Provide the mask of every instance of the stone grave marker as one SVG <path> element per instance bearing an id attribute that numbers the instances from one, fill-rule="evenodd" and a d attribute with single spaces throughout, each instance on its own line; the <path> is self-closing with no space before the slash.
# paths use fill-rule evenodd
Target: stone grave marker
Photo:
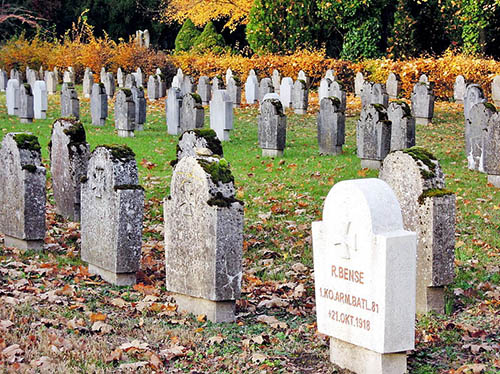
<path id="1" fill-rule="evenodd" d="M 74 87 L 72 83 L 63 83 L 61 93 L 61 117 L 70 117 L 72 116 L 79 120 L 79 101 L 77 92 Z"/>
<path id="2" fill-rule="evenodd" d="M 220 141 L 229 141 L 230 139 L 229 133 L 233 128 L 233 103 L 230 94 L 227 90 L 217 90 L 214 94 L 210 103 L 210 128 L 216 132 L 217 136 Z M 234 78 L 230 78 L 231 81 Z"/>
<path id="3" fill-rule="evenodd" d="M 133 99 L 131 90 L 127 89 L 121 89 L 117 92 L 114 109 L 115 121 L 115 127 L 117 131 L 118 136 L 123 137 L 134 137 L 135 123 L 135 103 Z"/>
<path id="4" fill-rule="evenodd" d="M 280 93 L 281 83 L 281 77 L 280 72 L 276 69 L 274 69 L 272 73 L 272 77 L 271 77 L 274 90 L 274 92 L 275 92 L 279 94 Z"/>
<path id="5" fill-rule="evenodd" d="M 464 99 L 466 92 L 467 87 L 467 83 L 463 75 L 458 75 L 455 80 L 454 85 L 454 94 L 453 92 L 455 102 L 463 104 Z"/>
<path id="6" fill-rule="evenodd" d="M 419 82 L 429 84 L 430 82 L 428 76 L 426 74 L 422 74 L 419 78 Z"/>
<path id="7" fill-rule="evenodd" d="M 8 78 L 7 73 L 3 70 L 0 69 L 0 92 L 5 92 L 7 87 Z"/>
<path id="8" fill-rule="evenodd" d="M 330 88 L 332 81 L 332 80 L 328 78 L 325 78 L 321 79 L 320 84 L 318 90 L 318 99 L 321 104 L 322 99 L 331 96 L 330 93 Z"/>
<path id="9" fill-rule="evenodd" d="M 362 72 L 357 72 L 355 78 L 354 82 L 355 96 L 357 97 L 361 97 L 363 87 L 364 83 L 364 77 Z"/>
<path id="10" fill-rule="evenodd" d="M 482 89 L 480 85 L 474 84 L 467 85 L 466 93 L 464 99 L 464 110 L 465 124 L 470 118 L 470 111 L 475 104 L 480 103 L 486 103 L 487 100 Z"/>
<path id="11" fill-rule="evenodd" d="M 258 119 L 258 133 L 259 145 L 262 150 L 262 157 L 282 157 L 284 149 L 286 145 L 286 116 L 283 111 L 283 107 L 280 100 L 274 99 L 266 99 L 261 103 L 260 112 Z"/>
<path id="12" fill-rule="evenodd" d="M 390 151 L 391 139 L 391 124 L 388 119 L 386 110 L 381 104 L 372 104 L 362 108 L 360 117 L 357 123 L 356 135 L 357 145 L 357 155 L 361 160 L 361 168 L 379 169 L 383 160 Z"/>
<path id="13" fill-rule="evenodd" d="M 394 101 L 389 104 L 387 111 L 388 119 L 391 123 L 391 136 L 390 151 L 401 150 L 415 146 L 416 131 L 415 120 L 412 115 L 410 107 L 403 101 Z"/>
<path id="14" fill-rule="evenodd" d="M 271 79 L 266 77 L 267 78 L 263 78 L 260 82 L 259 91 L 259 101 L 262 102 L 265 95 L 269 93 L 273 93 L 274 91 L 274 87 Z"/>
<path id="15" fill-rule="evenodd" d="M 140 266 L 144 201 L 144 190 L 138 184 L 138 177 L 137 166 L 133 151 L 125 145 L 119 146 L 114 146 L 99 146 L 92 152 L 88 165 L 87 178 L 83 179 L 81 190 L 81 259 L 89 264 L 89 273 L 100 275 L 105 281 L 119 286 L 136 284 L 136 274 Z M 118 90 L 117 98 L 122 95 L 123 90 Z"/>
<path id="16" fill-rule="evenodd" d="M 365 81 L 363 85 L 361 96 L 362 106 L 367 106 L 371 104 L 378 104 L 382 105 L 387 108 L 389 101 L 389 96 L 386 91 L 385 85 L 383 84 Z"/>
<path id="17" fill-rule="evenodd" d="M 484 154 L 483 158 L 484 160 L 484 172 L 488 174 L 488 182 L 500 189 L 500 117 L 499 113 L 495 113 L 489 120 L 486 133 L 484 136 Z"/>
<path id="18" fill-rule="evenodd" d="M 190 93 L 194 93 L 196 89 L 196 87 L 193 79 L 191 76 L 185 75 L 182 81 L 181 90 L 183 94 Z"/>
<path id="19" fill-rule="evenodd" d="M 294 112 L 297 114 L 307 114 L 309 92 L 307 88 L 306 80 L 297 79 L 299 80 L 295 81 L 292 93 L 292 101 Z"/>
<path id="20" fill-rule="evenodd" d="M 182 96 L 182 104 L 180 108 L 180 131 L 181 133 L 185 131 L 198 128 L 202 128 L 204 125 L 204 117 L 205 115 L 200 96 L 194 93 L 187 93 Z"/>
<path id="21" fill-rule="evenodd" d="M 241 83 L 238 76 L 231 76 L 228 81 L 227 88 L 227 93 L 229 96 L 232 103 L 233 107 L 240 107 L 241 101 Z"/>
<path id="22" fill-rule="evenodd" d="M 222 78 L 219 76 L 217 76 L 212 79 L 212 91 L 211 93 L 213 98 L 215 91 L 222 89 L 224 89 L 224 84 L 223 86 Z"/>
<path id="23" fill-rule="evenodd" d="M 124 79 L 125 77 L 123 72 L 121 68 L 122 67 L 118 67 L 116 77 L 117 75 L 117 83 L 119 88 L 124 88 L 125 83 Z"/>
<path id="24" fill-rule="evenodd" d="M 144 96 L 144 91 L 143 87 L 139 87 L 133 86 L 131 89 L 132 97 L 135 107 L 135 131 L 143 131 L 146 120 L 147 105 L 146 100 Z"/>
<path id="25" fill-rule="evenodd" d="M 7 111 L 8 115 L 17 115 L 19 112 L 19 81 L 16 79 L 9 79 L 7 83 L 6 95 L 6 99 Z"/>
<path id="26" fill-rule="evenodd" d="M 284 77 L 281 82 L 280 91 L 280 101 L 281 101 L 284 108 L 288 108 L 292 107 L 293 104 L 292 99 L 292 95 L 294 83 L 292 78 L 290 77 Z"/>
<path id="27" fill-rule="evenodd" d="M 80 221 L 81 205 L 81 180 L 87 176 L 87 170 L 90 153 L 90 147 L 86 140 L 86 135 L 83 125 L 78 121 L 63 119 L 58 119 L 52 124 L 51 140 L 49 144 L 50 161 L 51 165 L 52 185 L 55 203 L 56 212 L 65 218 L 71 221 Z"/>
<path id="28" fill-rule="evenodd" d="M 131 73 L 133 74 L 127 74 L 125 78 L 125 88 L 130 89 L 134 86 L 137 87 L 137 81 L 136 83 L 135 73 Z"/>
<path id="29" fill-rule="evenodd" d="M 92 125 L 97 126 L 104 126 L 108 115 L 108 99 L 105 88 L 103 83 L 94 83 L 91 91 L 90 104 L 91 117 L 92 121 Z"/>
<path id="30" fill-rule="evenodd" d="M 112 98 L 115 94 L 116 86 L 114 78 L 112 73 L 108 72 L 105 77 L 104 84 L 107 96 L 109 97 L 107 98 Z"/>
<path id="31" fill-rule="evenodd" d="M 159 98 L 163 98 L 166 96 L 167 88 L 167 83 L 164 75 L 160 73 L 155 76 L 158 83 L 159 91 Z"/>
<path id="32" fill-rule="evenodd" d="M 419 81 L 414 86 L 411 96 L 412 113 L 415 119 L 417 125 L 426 125 L 432 122 L 434 111 L 434 100 L 435 100 L 433 88 L 433 84 Z"/>
<path id="33" fill-rule="evenodd" d="M 320 110 L 317 117 L 317 123 L 318 129 L 317 135 L 320 154 L 331 155 L 342 154 L 342 147 L 345 142 L 345 114 L 341 107 L 340 99 L 333 97 L 324 97 L 320 103 Z"/>
<path id="34" fill-rule="evenodd" d="M 100 75 L 100 82 L 104 84 L 107 77 L 106 75 L 107 73 L 106 69 L 103 65 L 101 68 Z"/>
<path id="35" fill-rule="evenodd" d="M 49 94 L 51 95 L 56 94 L 57 90 L 57 84 L 58 84 L 56 76 L 54 72 L 48 71 L 47 70 L 45 80 L 48 93 Z"/>
<path id="36" fill-rule="evenodd" d="M 325 78 L 330 79 L 332 82 L 337 80 L 336 79 L 335 73 L 332 69 L 328 69 L 325 74 Z"/>
<path id="37" fill-rule="evenodd" d="M 216 133 L 213 129 L 194 129 L 183 132 L 179 140 L 176 155 L 177 159 L 172 162 L 175 164 L 184 157 L 192 156 L 190 157 L 207 156 L 216 156 L 223 157 L 223 150 L 221 142 L 218 138 Z"/>
<path id="38" fill-rule="evenodd" d="M 166 101 L 166 114 L 167 130 L 168 134 L 173 135 L 178 135 L 180 132 L 180 116 L 182 104 L 183 100 L 180 88 L 173 86 L 168 90 Z"/>
<path id="39" fill-rule="evenodd" d="M 21 123 L 33 123 L 34 114 L 33 93 L 30 84 L 26 83 L 20 85 L 19 90 L 20 94 L 19 99 L 19 117 Z"/>
<path id="40" fill-rule="evenodd" d="M 45 81 L 39 80 L 35 82 L 33 90 L 33 97 L 34 119 L 46 119 L 46 115 L 48 107 L 48 96 Z"/>
<path id="41" fill-rule="evenodd" d="M 29 133 L 7 133 L 3 139 L 0 151 L 0 206 L 0 231 L 4 236 L 4 247 L 16 247 L 20 249 L 28 249 L 39 250 L 43 249 L 45 232 L 46 192 L 46 173 L 41 161 L 41 148 L 36 136 Z"/>
<path id="42" fill-rule="evenodd" d="M 225 79 L 226 85 L 227 87 L 227 83 L 228 84 L 231 77 L 233 77 L 233 74 L 231 69 L 229 67 L 226 71 Z"/>
<path id="43" fill-rule="evenodd" d="M 59 74 L 58 69 L 59 68 L 55 67 L 53 69 L 54 76 L 54 80 L 56 84 L 56 85 L 60 82 L 60 78 Z"/>
<path id="44" fill-rule="evenodd" d="M 11 69 L 10 74 L 10 79 L 14 79 L 18 80 L 18 81 L 20 85 L 23 81 L 23 78 L 21 72 L 20 72 L 16 69 Z"/>
<path id="45" fill-rule="evenodd" d="M 360 179 L 337 182 L 327 196 L 323 210 L 323 221 L 312 222 L 312 231 L 317 324 L 320 333 L 330 336 L 330 360 L 342 368 L 360 374 L 406 374 L 406 351 L 414 349 L 415 311 L 415 258 L 416 236 L 414 232 L 405 231 L 398 201 L 388 184 L 378 179 Z"/>
<path id="46" fill-rule="evenodd" d="M 305 81 L 306 85 L 306 87 L 308 87 L 310 82 L 309 78 L 303 70 L 300 70 L 297 77 L 297 80 L 301 80 Z"/>
<path id="47" fill-rule="evenodd" d="M 151 75 L 150 75 L 148 80 L 147 87 L 147 91 L 148 99 L 151 100 L 155 100 L 159 99 L 159 86 L 158 81 L 155 76 Z"/>
<path id="48" fill-rule="evenodd" d="M 134 77 L 135 75 L 135 78 L 137 87 L 144 87 L 144 76 L 140 67 L 139 66 L 136 70 Z"/>
<path id="49" fill-rule="evenodd" d="M 329 96 L 339 99 L 340 103 L 340 110 L 344 112 L 345 112 L 347 103 L 346 94 L 346 92 L 341 82 L 336 81 L 332 81 L 330 88 Z"/>
<path id="50" fill-rule="evenodd" d="M 72 71 L 69 70 L 65 70 L 63 74 L 63 83 L 70 83 L 74 84 L 74 75 Z"/>
<path id="51" fill-rule="evenodd" d="M 391 72 L 388 76 L 386 83 L 386 89 L 390 99 L 397 99 L 399 95 L 401 86 L 400 78 L 398 74 Z"/>
<path id="52" fill-rule="evenodd" d="M 490 119 L 496 112 L 496 108 L 490 103 L 485 102 L 475 104 L 471 109 L 469 113 L 469 118 L 465 124 L 465 137 L 466 155 L 468 162 L 468 168 L 472 170 L 484 171 L 484 149 L 485 137 L 487 134 L 488 123 Z"/>
<path id="53" fill-rule="evenodd" d="M 198 83 L 197 88 L 197 93 L 199 94 L 202 101 L 202 105 L 206 106 L 207 105 L 208 105 L 211 99 L 211 86 L 209 78 L 206 76 L 201 76 Z"/>
<path id="54" fill-rule="evenodd" d="M 92 87 L 93 89 L 94 80 L 92 71 L 87 67 L 85 70 L 83 80 L 83 86 L 82 88 L 84 97 L 86 98 L 90 98 Z"/>
<path id="55" fill-rule="evenodd" d="M 385 158 L 379 177 L 390 185 L 398 200 L 402 211 L 404 228 L 417 233 L 416 298 L 416 313 L 426 313 L 432 310 L 444 314 L 444 287 L 452 282 L 454 277 L 455 219 L 455 194 L 445 189 L 445 179 L 438 161 L 434 156 L 421 147 L 414 147 L 401 151 L 392 152 Z"/>
<path id="56" fill-rule="evenodd" d="M 247 104 L 255 104 L 257 100 L 258 102 L 259 90 L 259 83 L 255 73 L 253 74 L 249 74 L 246 81 L 245 86 L 245 99 Z M 251 72 L 253 71 L 252 69 Z"/>
<path id="57" fill-rule="evenodd" d="M 500 107 L 500 75 L 498 75 L 494 77 L 491 84 L 491 93 L 492 99 L 497 107 Z"/>

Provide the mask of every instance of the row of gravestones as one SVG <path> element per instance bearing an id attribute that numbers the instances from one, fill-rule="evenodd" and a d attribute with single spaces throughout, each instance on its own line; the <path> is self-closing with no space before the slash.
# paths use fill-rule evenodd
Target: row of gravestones
<path id="1" fill-rule="evenodd" d="M 21 123 L 29 123 L 33 122 L 33 119 L 45 119 L 48 106 L 48 101 L 46 85 L 44 81 L 35 81 L 33 86 L 28 83 L 21 83 L 21 85 L 17 79 L 10 79 L 7 81 L 6 94 L 6 103 L 8 115 L 15 115 L 19 117 Z"/>

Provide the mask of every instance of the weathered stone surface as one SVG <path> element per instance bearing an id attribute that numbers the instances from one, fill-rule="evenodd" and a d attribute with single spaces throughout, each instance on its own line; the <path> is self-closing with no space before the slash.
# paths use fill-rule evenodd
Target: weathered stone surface
<path id="1" fill-rule="evenodd" d="M 226 141 L 230 140 L 229 132 L 233 129 L 233 103 L 229 93 L 225 90 L 217 90 L 214 94 L 210 103 L 210 128 L 215 131 L 220 141 Z M 231 81 L 234 78 L 230 78 Z"/>
<path id="2" fill-rule="evenodd" d="M 307 112 L 309 96 L 309 92 L 307 86 L 306 80 L 297 80 L 294 84 L 292 94 L 292 101 L 294 112 L 297 114 L 306 114 Z"/>
<path id="3" fill-rule="evenodd" d="M 20 85 L 18 79 L 9 79 L 7 83 L 6 95 L 6 99 L 7 111 L 8 115 L 17 115 L 19 112 L 19 87 Z"/>
<path id="4" fill-rule="evenodd" d="M 332 69 L 328 69 L 325 74 L 325 78 L 327 78 L 331 80 L 332 82 L 337 80 L 336 79 L 335 73 Z"/>
<path id="5" fill-rule="evenodd" d="M 342 147 L 345 142 L 345 116 L 344 112 L 341 108 L 340 102 L 337 98 L 331 97 L 326 97 L 321 100 L 320 105 L 320 110 L 317 117 L 318 135 L 318 139 L 319 149 L 321 154 L 333 155 L 342 154 Z"/>
<path id="6" fill-rule="evenodd" d="M 151 75 L 148 77 L 147 90 L 148 99 L 151 100 L 156 100 L 160 97 L 159 94 L 159 86 L 158 81 L 155 76 Z"/>
<path id="7" fill-rule="evenodd" d="M 63 83 L 72 83 L 74 86 L 75 82 L 75 78 L 74 74 L 72 70 L 65 70 L 63 74 Z"/>
<path id="8" fill-rule="evenodd" d="M 239 79 L 240 78 L 235 76 L 231 76 L 228 81 L 227 86 L 227 93 L 229 96 L 232 103 L 233 107 L 240 107 L 241 101 L 241 84 Z"/>
<path id="9" fill-rule="evenodd" d="M 487 132 L 484 137 L 485 141 L 484 148 L 484 172 L 488 174 L 488 182 L 500 189 L 500 114 L 497 113 L 491 117 L 488 123 Z"/>
<path id="10" fill-rule="evenodd" d="M 125 76 L 121 68 L 119 67 L 118 66 L 117 73 L 117 78 L 116 80 L 119 88 L 124 88 L 125 84 Z"/>
<path id="11" fill-rule="evenodd" d="M 270 78 L 264 78 L 260 81 L 259 90 L 259 102 L 262 102 L 265 95 L 269 93 L 273 93 L 274 91 L 274 87 Z"/>
<path id="12" fill-rule="evenodd" d="M 185 131 L 198 128 L 202 128 L 204 125 L 204 115 L 205 117 L 204 109 L 202 105 L 201 99 L 198 94 L 190 93 L 185 93 L 182 98 L 182 104 L 180 110 L 180 131 L 181 133 Z"/>
<path id="13" fill-rule="evenodd" d="M 208 105 L 211 99 L 211 86 L 209 78 L 206 76 L 201 76 L 198 83 L 197 88 L 197 93 L 199 94 L 202 101 L 202 105 Z"/>
<path id="14" fill-rule="evenodd" d="M 214 95 L 215 91 L 222 89 L 224 89 L 224 85 L 221 77 L 219 76 L 217 76 L 212 79 L 212 98 Z"/>
<path id="15" fill-rule="evenodd" d="M 46 119 L 46 114 L 48 107 L 48 96 L 45 81 L 39 80 L 35 82 L 33 90 L 33 97 L 34 119 Z"/>
<path id="16" fill-rule="evenodd" d="M 455 80 L 454 85 L 454 100 L 458 103 L 463 103 L 466 92 L 466 89 L 467 83 L 463 75 L 458 75 Z"/>
<path id="17" fill-rule="evenodd" d="M 180 134 L 180 116 L 182 104 L 182 96 L 180 88 L 173 86 L 168 90 L 166 102 L 166 114 L 167 130 L 168 134 L 172 135 L 176 135 Z"/>
<path id="18" fill-rule="evenodd" d="M 469 113 L 469 118 L 465 124 L 465 135 L 466 155 L 468 162 L 468 168 L 472 170 L 484 171 L 484 146 L 485 138 L 488 134 L 487 129 L 490 118 L 496 113 L 496 109 L 492 104 L 486 103 L 478 103 L 472 107 Z"/>
<path id="19" fill-rule="evenodd" d="M 139 87 L 133 86 L 131 89 L 132 97 L 135 107 L 135 131 L 143 131 L 146 120 L 147 105 L 146 100 L 144 96 L 144 91 L 143 87 Z"/>
<path id="20" fill-rule="evenodd" d="M 89 69 L 91 68 L 86 68 L 84 73 L 83 82 L 83 89 L 82 87 L 84 97 L 86 98 L 90 98 L 90 97 L 94 82 L 93 72 Z"/>
<path id="21" fill-rule="evenodd" d="M 54 78 L 56 85 L 60 82 L 60 78 L 59 73 L 57 67 L 54 67 L 53 71 L 54 75 Z"/>
<path id="22" fill-rule="evenodd" d="M 33 95 L 31 87 L 29 83 L 25 83 L 19 86 L 19 90 L 20 94 L 19 99 L 19 117 L 21 123 L 29 123 L 33 122 L 34 114 L 33 99 Z"/>
<path id="23" fill-rule="evenodd" d="M 166 289 L 174 294 L 179 306 L 179 310 L 204 314 L 214 322 L 234 321 L 234 301 L 240 297 L 242 272 L 243 222 L 243 203 L 235 199 L 234 180 L 226 160 L 211 156 L 195 157 L 188 156 L 182 158 L 176 165 L 173 173 L 169 197 L 164 202 L 166 273 Z"/>
<path id="24" fill-rule="evenodd" d="M 105 67 L 103 65 L 100 72 L 100 83 L 103 83 L 104 84 L 107 77 L 106 76 L 107 72 Z"/>
<path id="25" fill-rule="evenodd" d="M 276 99 L 266 99 L 261 103 L 260 114 L 258 118 L 258 131 L 259 145 L 262 149 L 262 155 L 265 157 L 282 157 L 286 142 L 286 116 L 283 111 L 283 107 L 280 101 Z"/>
<path id="26" fill-rule="evenodd" d="M 399 95 L 400 91 L 400 88 L 401 84 L 399 75 L 395 73 L 391 72 L 388 76 L 386 83 L 386 87 L 387 93 L 391 99 L 397 99 Z"/>
<path id="27" fill-rule="evenodd" d="M 166 96 L 167 88 L 167 83 L 166 79 L 164 75 L 160 73 L 161 74 L 157 74 L 155 77 L 158 83 L 159 91 L 159 98 L 163 98 Z"/>
<path id="28" fill-rule="evenodd" d="M 423 82 L 419 81 L 414 87 L 411 95 L 412 113 L 415 118 L 416 124 L 423 125 L 429 124 L 432 120 L 434 112 L 434 100 L 435 100 L 433 88 L 433 84 Z"/>
<path id="29" fill-rule="evenodd" d="M 365 81 L 362 89 L 361 96 L 362 106 L 368 106 L 372 104 L 378 104 L 383 105 L 386 109 L 389 101 L 389 97 L 386 91 L 384 84 L 377 83 Z"/>
<path id="30" fill-rule="evenodd" d="M 83 182 L 81 188 L 81 259 L 89 263 L 89 271 L 99 275 L 108 282 L 119 285 L 130 285 L 135 283 L 136 279 L 135 275 L 140 266 L 144 199 L 144 191 L 138 184 L 138 173 L 134 154 L 131 149 L 126 146 L 98 146 L 92 153 L 88 166 L 87 178 Z M 124 91 L 118 90 L 117 98 Z"/>
<path id="31" fill-rule="evenodd" d="M 318 99 L 321 104 L 322 99 L 331 96 L 330 93 L 330 88 L 332 81 L 332 80 L 328 78 L 325 78 L 321 79 L 320 84 L 318 90 Z"/>
<path id="32" fill-rule="evenodd" d="M 79 108 L 79 101 L 77 92 L 72 83 L 63 83 L 61 93 L 61 100 L 60 98 L 61 106 L 61 117 L 74 117 L 79 120 L 80 111 Z"/>
<path id="33" fill-rule="evenodd" d="M 500 75 L 498 75 L 494 77 L 491 84 L 491 93 L 492 99 L 497 107 L 500 107 Z"/>
<path id="34" fill-rule="evenodd" d="M 402 151 L 397 151 L 390 154 L 385 158 L 379 177 L 389 184 L 398 198 L 402 210 L 404 229 L 417 232 L 417 270 L 416 309 L 417 313 L 426 313 L 432 310 L 444 313 L 444 300 L 443 287 L 451 283 L 454 277 L 455 219 L 455 195 L 449 191 L 445 190 L 445 183 L 444 176 L 439 163 L 433 155 L 418 146 Z"/>
<path id="35" fill-rule="evenodd" d="M 482 89 L 480 85 L 474 84 L 468 84 L 466 92 L 464 99 L 464 110 L 465 124 L 470 118 L 470 111 L 475 104 L 482 103 L 486 103 L 487 100 Z"/>
<path id="36" fill-rule="evenodd" d="M 389 104 L 387 111 L 388 119 L 391 123 L 391 140 L 390 151 L 401 150 L 415 146 L 416 131 L 415 120 L 412 115 L 410 107 L 403 101 L 394 101 Z"/>
<path id="37" fill-rule="evenodd" d="M 313 222 L 312 229 L 317 323 L 319 332 L 330 336 L 331 360 L 343 368 L 366 374 L 404 374 L 406 370 L 406 351 L 414 348 L 415 326 L 415 288 L 416 236 L 414 232 L 405 231 L 398 200 L 388 184 L 378 179 L 361 179 L 337 182 L 327 196 L 323 211 L 323 221 Z M 395 354 L 400 355 L 396 372 L 393 367 Z"/>
<path id="38" fill-rule="evenodd" d="M 419 82 L 424 83 L 428 83 L 426 84 L 430 83 L 430 81 L 427 75 L 426 74 L 422 74 L 419 78 Z"/>
<path id="39" fill-rule="evenodd" d="M 229 82 L 230 78 L 234 77 L 233 76 L 232 70 L 229 67 L 226 71 L 225 79 L 226 85 L 226 87 Z"/>
<path id="40" fill-rule="evenodd" d="M 355 78 L 354 82 L 355 96 L 357 97 L 361 97 L 363 87 L 364 83 L 364 77 L 362 72 L 357 72 Z"/>
<path id="41" fill-rule="evenodd" d="M 86 140 L 86 136 L 84 128 L 81 122 L 62 119 L 57 119 L 52 126 L 51 141 L 49 145 L 51 167 L 52 185 L 56 209 L 56 212 L 65 218 L 72 221 L 79 221 L 81 209 L 81 183 L 82 177 L 87 177 L 87 170 L 90 153 L 90 147 Z"/>
<path id="42" fill-rule="evenodd" d="M 104 84 L 107 96 L 110 98 L 112 98 L 115 94 L 116 86 L 114 78 L 112 73 L 108 72 L 105 77 Z"/>
<path id="43" fill-rule="evenodd" d="M 108 99 L 104 85 L 105 84 L 99 83 L 94 83 L 91 91 L 90 104 L 91 117 L 92 121 L 92 125 L 97 126 L 104 126 L 108 115 Z"/>
<path id="44" fill-rule="evenodd" d="M 0 70 L 0 92 L 4 92 L 6 91 L 8 79 L 7 72 L 1 69 Z"/>
<path id="45" fill-rule="evenodd" d="M 133 137 L 135 128 L 135 104 L 132 95 L 131 90 L 125 89 L 121 89 L 117 92 L 114 109 L 115 121 L 115 127 L 117 131 L 118 136 L 123 137 Z"/>
<path id="46" fill-rule="evenodd" d="M 280 72 L 276 69 L 274 69 L 271 76 L 272 82 L 274 88 L 274 92 L 278 93 L 278 94 L 280 93 L 281 81 L 281 76 Z"/>
<path id="47" fill-rule="evenodd" d="M 140 67 L 139 66 L 134 74 L 134 75 L 137 87 L 144 87 L 144 76 Z"/>
<path id="48" fill-rule="evenodd" d="M 50 95 L 55 94 L 56 94 L 57 90 L 57 85 L 58 83 L 57 78 L 54 72 L 49 72 L 46 72 L 45 80 L 47 88 L 47 90 Z"/>
<path id="49" fill-rule="evenodd" d="M 253 74 L 249 74 L 246 81 L 245 86 L 245 95 L 246 103 L 249 104 L 255 104 L 257 100 L 258 102 L 259 92 L 259 83 L 255 73 Z M 253 71 L 252 69 L 251 72 Z"/>
<path id="50" fill-rule="evenodd" d="M 289 108 L 293 106 L 292 99 L 293 86 L 294 84 L 293 79 L 290 77 L 284 77 L 281 82 L 280 91 L 280 100 L 284 108 Z"/>
<path id="51" fill-rule="evenodd" d="M 42 165 L 40 146 L 37 137 L 28 133 L 9 133 L 4 136 L 0 150 L 0 209 L 0 232 L 5 235 L 4 243 L 6 247 L 14 246 L 23 249 L 42 249 L 46 229 L 45 225 L 46 185 L 45 169 Z"/>
<path id="52" fill-rule="evenodd" d="M 135 73 L 131 73 L 133 74 L 127 74 L 125 78 L 125 88 L 131 89 L 133 86 L 137 87 L 136 79 L 135 77 Z"/>
<path id="53" fill-rule="evenodd" d="M 357 154 L 361 161 L 361 166 L 376 169 L 380 167 L 382 161 L 390 151 L 391 137 L 391 124 L 388 119 L 386 110 L 381 104 L 371 104 L 371 105 L 363 107 L 357 125 L 356 137 L 357 141 Z M 368 162 L 363 161 L 368 160 Z"/>
<path id="54" fill-rule="evenodd" d="M 341 82 L 336 81 L 332 81 L 331 85 L 330 86 L 329 96 L 337 98 L 339 100 L 340 108 L 341 111 L 345 112 L 347 104 L 346 93 L 346 92 Z"/>
<path id="55" fill-rule="evenodd" d="M 302 80 L 306 82 L 306 87 L 309 87 L 310 82 L 309 78 L 303 70 L 300 70 L 297 77 L 297 80 Z"/>
<path id="56" fill-rule="evenodd" d="M 223 158 L 223 150 L 221 142 L 218 138 L 214 130 L 210 129 L 192 129 L 184 132 L 181 136 L 178 143 L 176 155 L 177 157 L 176 163 L 180 160 L 185 157 L 218 156 Z"/>

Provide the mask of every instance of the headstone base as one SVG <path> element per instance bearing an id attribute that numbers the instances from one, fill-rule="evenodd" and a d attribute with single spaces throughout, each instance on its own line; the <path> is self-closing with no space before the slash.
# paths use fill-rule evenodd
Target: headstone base
<path id="1" fill-rule="evenodd" d="M 116 273 L 109 271 L 89 263 L 88 268 L 89 273 L 101 276 L 102 279 L 109 283 L 119 286 L 128 286 L 136 284 L 136 273 Z"/>
<path id="2" fill-rule="evenodd" d="M 135 131 L 143 131 L 144 129 L 144 125 L 142 124 L 138 125 L 136 125 Z"/>
<path id="3" fill-rule="evenodd" d="M 173 296 L 175 299 L 178 306 L 178 312 L 184 312 L 191 313 L 195 315 L 206 315 L 207 319 L 215 323 L 224 322 L 235 322 L 235 300 L 223 301 L 214 301 L 190 296 L 182 294 L 174 293 Z"/>
<path id="4" fill-rule="evenodd" d="M 361 159 L 361 168 L 366 168 L 374 170 L 379 170 L 381 167 L 382 163 L 383 162 L 379 160 Z"/>
<path id="5" fill-rule="evenodd" d="M 48 118 L 46 116 L 46 112 L 42 112 L 39 116 L 35 116 L 34 119 L 44 119 Z"/>
<path id="6" fill-rule="evenodd" d="M 358 374 L 402 374 L 406 373 L 407 367 L 407 360 L 406 353 L 389 353 L 383 354 L 358 346 L 354 345 L 332 337 L 330 337 L 330 361 L 340 367 L 354 372 Z"/>
<path id="7" fill-rule="evenodd" d="M 301 109 L 294 109 L 294 113 L 297 114 L 302 114 L 300 115 L 307 114 L 307 110 Z"/>
<path id="8" fill-rule="evenodd" d="M 429 125 L 427 124 L 431 123 L 431 119 L 427 118 L 416 117 L 415 120 L 416 125 Z"/>
<path id="9" fill-rule="evenodd" d="M 337 155 L 342 154 L 342 146 L 335 146 L 331 149 L 326 151 L 320 151 L 320 154 L 323 155 Z"/>
<path id="10" fill-rule="evenodd" d="M 444 313 L 444 287 L 426 287 L 422 293 L 426 293 L 425 295 L 419 294 L 417 287 L 416 309 L 417 313 L 427 313 L 433 311 L 442 314 Z"/>
<path id="11" fill-rule="evenodd" d="M 33 121 L 33 119 L 29 118 L 20 118 L 20 123 L 32 123 Z"/>
<path id="12" fill-rule="evenodd" d="M 262 149 L 262 156 L 265 157 L 273 157 L 271 158 L 282 157 L 283 155 L 283 150 L 266 149 Z"/>
<path id="13" fill-rule="evenodd" d="M 5 235 L 4 238 L 4 246 L 7 247 L 12 247 L 24 250 L 42 250 L 44 245 L 44 241 L 42 240 L 26 240 L 20 239 Z"/>
<path id="14" fill-rule="evenodd" d="M 101 119 L 103 118 L 99 119 L 99 123 L 93 124 L 95 126 L 105 126 L 106 120 L 107 119 Z"/>
<path id="15" fill-rule="evenodd" d="M 498 188 L 500 188 L 500 175 L 488 175 L 488 183 L 490 183 L 494 186 Z"/>
<path id="16" fill-rule="evenodd" d="M 117 135 L 120 137 L 134 137 L 134 131 L 122 130 L 117 130 Z"/>

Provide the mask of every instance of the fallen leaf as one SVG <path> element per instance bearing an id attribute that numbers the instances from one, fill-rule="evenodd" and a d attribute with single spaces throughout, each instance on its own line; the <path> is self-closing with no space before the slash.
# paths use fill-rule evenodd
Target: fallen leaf
<path id="1" fill-rule="evenodd" d="M 91 312 L 90 317 L 91 322 L 102 321 L 106 320 L 107 316 L 107 315 L 100 313 L 92 313 Z"/>
<path id="2" fill-rule="evenodd" d="M 218 335 L 219 336 L 214 336 L 208 339 L 208 342 L 211 344 L 219 344 L 223 342 L 224 340 L 224 338 L 223 337 Z"/>
<path id="3" fill-rule="evenodd" d="M 122 364 L 119 367 L 119 369 L 124 370 L 131 369 L 133 370 L 138 369 L 142 367 L 144 367 L 148 365 L 148 362 L 146 361 L 140 361 L 138 362 Z"/>
<path id="4" fill-rule="evenodd" d="M 104 321 L 97 321 L 91 326 L 92 331 L 98 332 L 102 332 L 104 334 L 110 333 L 112 330 L 112 326 L 103 322 Z"/>
<path id="5" fill-rule="evenodd" d="M 265 354 L 257 352 L 256 352 L 252 354 L 252 362 L 260 363 L 264 362 L 267 358 L 267 356 Z"/>
<path id="6" fill-rule="evenodd" d="M 0 320 L 0 329 L 4 329 L 5 330 L 14 325 L 14 323 L 9 320 Z"/>
<path id="7" fill-rule="evenodd" d="M 119 349 L 121 349 L 124 351 L 126 351 L 132 349 L 136 349 L 145 350 L 149 348 L 149 346 L 147 343 L 143 343 L 138 340 L 134 340 L 131 342 L 125 343 L 119 346 Z"/>
<path id="8" fill-rule="evenodd" d="M 283 322 L 281 322 L 273 316 L 261 315 L 257 317 L 257 321 L 263 323 L 270 325 L 273 328 L 283 328 L 283 329 L 287 328 L 287 324 Z"/>
<path id="9" fill-rule="evenodd" d="M 175 345 L 175 346 L 162 350 L 159 352 L 161 356 L 164 356 L 167 360 L 171 360 L 174 358 L 184 356 L 185 347 L 180 345 Z"/>

